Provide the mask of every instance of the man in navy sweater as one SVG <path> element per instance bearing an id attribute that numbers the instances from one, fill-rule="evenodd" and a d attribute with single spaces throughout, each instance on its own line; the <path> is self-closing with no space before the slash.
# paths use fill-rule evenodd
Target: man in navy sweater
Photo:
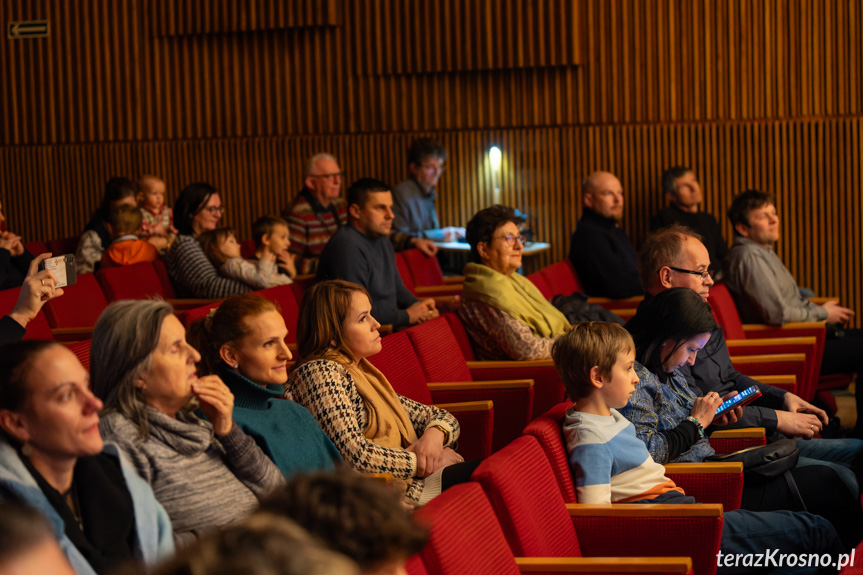
<path id="1" fill-rule="evenodd" d="M 347 191 L 348 215 L 348 225 L 341 228 L 331 237 L 320 256 L 317 273 L 317 280 L 338 279 L 350 281 L 361 285 L 367 289 L 371 297 L 373 317 L 382 324 L 390 324 L 395 328 L 406 327 L 437 316 L 438 312 L 433 299 L 418 300 L 405 286 L 397 270 L 394 250 L 389 238 L 394 218 L 392 195 L 389 186 L 377 180 L 364 178 L 353 183 Z"/>

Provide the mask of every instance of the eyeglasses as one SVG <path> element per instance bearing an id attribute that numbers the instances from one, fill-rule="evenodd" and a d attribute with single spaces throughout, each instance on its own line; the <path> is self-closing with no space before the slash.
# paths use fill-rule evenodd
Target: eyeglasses
<path id="1" fill-rule="evenodd" d="M 320 178 L 334 182 L 338 179 L 344 178 L 345 174 L 344 170 L 339 172 L 324 174 L 313 174 L 312 177 Z"/>
<path id="2" fill-rule="evenodd" d="M 491 239 L 504 239 L 508 245 L 512 246 L 517 239 L 521 245 L 525 245 L 526 239 L 524 235 L 518 235 L 508 234 L 504 236 L 498 236 Z"/>
<path id="3" fill-rule="evenodd" d="M 421 170 L 428 172 L 442 172 L 446 169 L 444 166 L 437 164 L 421 164 Z"/>
<path id="4" fill-rule="evenodd" d="M 212 215 L 220 214 L 224 214 L 225 210 L 225 208 L 221 206 L 210 206 L 203 208 L 202 212 L 203 211 L 207 211 Z"/>
<path id="5" fill-rule="evenodd" d="M 686 273 L 698 276 L 700 276 L 702 280 L 706 280 L 708 277 L 712 278 L 713 274 L 710 270 L 698 271 L 689 270 L 670 266 L 667 267 L 672 270 L 681 273 Z"/>

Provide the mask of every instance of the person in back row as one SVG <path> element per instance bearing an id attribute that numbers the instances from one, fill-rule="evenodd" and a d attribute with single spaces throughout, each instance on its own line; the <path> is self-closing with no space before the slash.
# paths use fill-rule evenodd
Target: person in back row
<path id="1" fill-rule="evenodd" d="M 102 254 L 101 267 L 105 268 L 121 266 L 142 262 L 151 262 L 159 257 L 158 249 L 149 241 L 138 238 L 137 234 L 141 227 L 143 217 L 139 209 L 124 205 L 111 211 L 109 218 L 109 229 L 111 233 L 112 241 Z"/>
<path id="2" fill-rule="evenodd" d="M 392 190 L 393 194 L 394 230 L 422 237 L 423 231 L 440 228 L 435 201 L 437 196 L 435 187 L 443 174 L 447 151 L 440 143 L 430 138 L 418 138 L 413 141 L 408 149 L 408 168 L 411 176 L 397 185 Z"/>
<path id="3" fill-rule="evenodd" d="M 98 269 L 103 253 L 112 241 L 108 223 L 112 210 L 124 205 L 137 209 L 137 199 L 138 189 L 135 183 L 127 178 L 116 177 L 110 179 L 106 184 L 105 190 L 101 204 L 94 214 L 80 237 L 76 252 L 76 266 L 78 274 L 92 273 Z"/>
<path id="4" fill-rule="evenodd" d="M 643 294 L 636 270 L 636 253 L 627 235 L 620 225 L 623 213 L 624 198 L 622 185 L 617 177 L 608 172 L 599 171 L 590 175 L 582 184 L 584 210 L 571 237 L 569 258 L 587 294 L 594 297 L 627 298 Z"/>
<path id="5" fill-rule="evenodd" d="M 692 504 L 697 502 L 666 476 L 664 467 L 654 461 L 642 441 L 636 436 L 635 427 L 617 411 L 628 403 L 640 380 L 635 371 L 635 344 L 624 328 L 616 324 L 600 322 L 584 322 L 574 325 L 572 330 L 556 340 L 552 352 L 554 361 L 570 399 L 577 403 L 567 411 L 563 427 L 570 467 L 577 491 L 578 502 L 583 504 L 642 503 Z M 723 553 L 738 554 L 763 553 L 765 549 L 778 549 L 778 553 L 829 553 L 835 556 L 844 552 L 835 529 L 827 519 L 809 513 L 785 511 L 759 512 L 733 510 L 724 512 L 720 549 Z M 749 572 L 749 566 L 736 572 Z M 725 574 L 734 570 L 719 569 Z"/>

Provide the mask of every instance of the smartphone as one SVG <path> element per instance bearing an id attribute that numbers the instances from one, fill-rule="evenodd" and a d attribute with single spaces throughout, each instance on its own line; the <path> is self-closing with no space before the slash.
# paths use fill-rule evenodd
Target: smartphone
<path id="1" fill-rule="evenodd" d="M 42 261 L 39 265 L 40 270 L 46 269 L 52 272 L 57 281 L 54 287 L 60 288 L 75 284 L 77 280 L 75 255 L 71 254 L 48 258 Z"/>
<path id="2" fill-rule="evenodd" d="M 746 405 L 761 396 L 761 392 L 756 386 L 752 386 L 724 401 L 717 410 L 714 418 L 720 417 L 735 407 Z"/>

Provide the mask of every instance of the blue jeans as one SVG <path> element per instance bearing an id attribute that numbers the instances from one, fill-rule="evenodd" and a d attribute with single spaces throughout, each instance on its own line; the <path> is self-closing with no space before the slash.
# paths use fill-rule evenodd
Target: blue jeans
<path id="1" fill-rule="evenodd" d="M 860 489 L 855 475 L 863 470 L 863 440 L 855 439 L 818 439 L 806 440 L 797 438 L 796 442 L 800 453 L 800 458 L 798 462 L 798 467 L 818 464 L 825 465 L 833 469 L 857 500 L 860 496 Z"/>

